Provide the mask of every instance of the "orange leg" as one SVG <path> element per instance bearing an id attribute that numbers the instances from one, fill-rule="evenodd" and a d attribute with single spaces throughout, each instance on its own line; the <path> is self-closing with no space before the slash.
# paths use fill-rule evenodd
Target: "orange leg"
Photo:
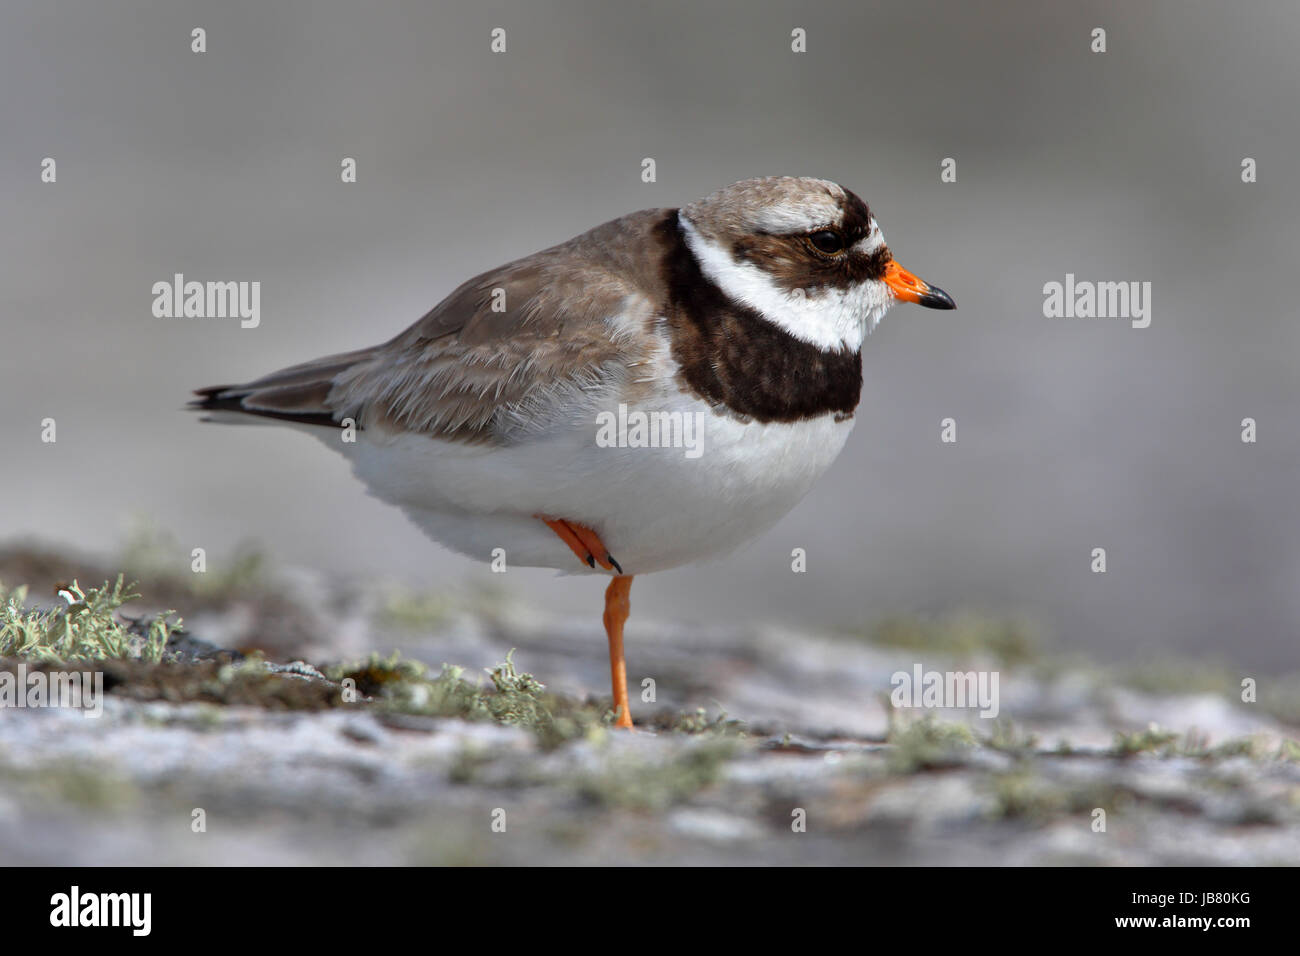
<path id="1" fill-rule="evenodd" d="M 614 705 L 617 717 L 615 726 L 627 729 L 633 729 L 628 699 L 627 680 L 623 643 L 623 630 L 630 611 L 630 589 L 633 578 L 629 575 L 618 575 L 611 580 L 606 591 L 606 603 L 603 620 L 608 637 Z"/>
<path id="2" fill-rule="evenodd" d="M 596 533 L 579 523 L 538 516 L 568 545 L 578 558 L 594 568 L 598 562 L 604 569 L 618 571 L 607 586 L 603 621 L 608 637 L 614 705 L 616 716 L 615 727 L 633 729 L 628 698 L 626 668 L 623 644 L 623 629 L 630 610 L 629 598 L 632 576 L 623 574 L 621 567 L 608 551 Z"/>

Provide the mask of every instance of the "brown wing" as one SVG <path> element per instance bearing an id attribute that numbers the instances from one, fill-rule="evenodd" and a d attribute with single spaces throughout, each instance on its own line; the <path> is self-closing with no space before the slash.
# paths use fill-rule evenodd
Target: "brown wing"
<path id="1" fill-rule="evenodd" d="M 336 425 L 350 416 L 360 427 L 412 431 L 455 440 L 509 443 L 567 420 L 591 420 L 590 409 L 606 400 L 609 391 L 637 377 L 628 368 L 647 359 L 655 343 L 651 331 L 657 302 L 662 301 L 658 264 L 646 251 L 654 248 L 653 230 L 671 210 L 650 210 L 614 220 L 568 242 L 477 276 L 462 285 L 419 321 L 386 344 L 292 366 L 242 385 L 198 389 L 193 408 L 237 412 L 316 425 Z"/>

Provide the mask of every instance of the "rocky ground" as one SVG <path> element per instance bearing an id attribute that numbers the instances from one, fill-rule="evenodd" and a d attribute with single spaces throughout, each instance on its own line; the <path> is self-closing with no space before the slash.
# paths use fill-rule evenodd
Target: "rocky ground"
<path id="1" fill-rule="evenodd" d="M 147 567 L 140 574 L 143 599 L 117 612 L 119 622 L 155 604 L 182 610 L 186 631 L 172 635 L 161 662 L 149 661 L 147 617 L 136 623 L 128 652 L 78 665 L 103 673 L 107 693 L 101 718 L 59 708 L 0 708 L 0 862 L 11 864 L 781 864 L 1295 864 L 1300 853 L 1300 680 L 1168 663 L 1116 672 L 1042 655 L 1014 625 L 968 617 L 888 624 L 867 635 L 800 635 L 774 628 L 700 630 L 638 616 L 628 638 L 637 733 L 609 730 L 604 638 L 597 621 L 558 621 L 490 595 L 416 594 L 377 587 L 343 587 L 305 572 L 277 571 L 269 589 L 266 570 L 252 561 L 243 573 L 201 586 Z M 1000 717 L 986 720 L 971 710 L 901 711 L 890 706 L 891 675 L 920 663 L 927 669 L 998 672 Z M 100 583 L 113 571 L 28 547 L 0 551 L 0 582 L 32 584 L 28 605 L 52 604 L 46 578 Z M 67 667 L 11 647 L 0 673 Z M 1258 703 L 1241 702 L 1241 676 L 1256 676 Z M 638 699 L 644 678 L 653 679 L 654 702 Z M 396 646 L 401 659 L 367 656 Z"/>

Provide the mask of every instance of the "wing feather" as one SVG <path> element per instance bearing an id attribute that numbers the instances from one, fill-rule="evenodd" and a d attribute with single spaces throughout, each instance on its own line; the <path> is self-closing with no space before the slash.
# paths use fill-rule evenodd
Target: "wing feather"
<path id="1" fill-rule="evenodd" d="M 435 437 L 470 442 L 512 443 L 565 422 L 590 419 L 605 394 L 629 383 L 629 368 L 644 363 L 654 348 L 653 323 L 663 293 L 658 264 L 646 251 L 653 248 L 653 232 L 673 210 L 649 210 L 607 223 L 566 243 L 479 275 L 463 284 L 416 323 L 385 344 L 294 365 L 244 384 L 201 388 L 191 406 L 203 410 L 233 411 L 314 425 L 336 425 L 349 417 L 360 427 L 419 432 Z"/>

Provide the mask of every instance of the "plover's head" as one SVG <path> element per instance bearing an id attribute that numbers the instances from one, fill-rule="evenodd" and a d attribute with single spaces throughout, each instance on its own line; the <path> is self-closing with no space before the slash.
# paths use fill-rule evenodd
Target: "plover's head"
<path id="1" fill-rule="evenodd" d="M 825 349 L 857 349 L 894 301 L 913 302 L 930 308 L 951 309 L 956 306 L 945 292 L 922 281 L 896 264 L 867 205 L 856 195 L 833 182 L 811 178 L 771 177 L 737 182 L 680 209 L 680 224 L 703 273 L 733 300 L 748 306 L 799 339 Z"/>

